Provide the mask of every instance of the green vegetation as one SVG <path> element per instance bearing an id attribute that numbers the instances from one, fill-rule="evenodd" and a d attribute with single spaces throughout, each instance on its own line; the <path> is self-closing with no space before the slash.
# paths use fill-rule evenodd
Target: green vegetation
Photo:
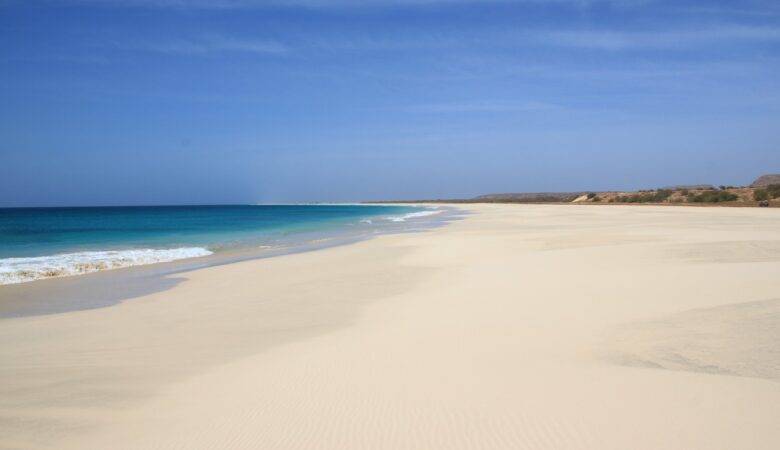
<path id="1" fill-rule="evenodd" d="M 666 201 L 672 194 L 672 191 L 667 189 L 660 189 L 656 191 L 641 191 L 637 194 L 619 196 L 616 199 L 617 202 L 628 203 L 658 203 Z"/>
<path id="2" fill-rule="evenodd" d="M 590 199 L 592 199 L 597 196 L 597 194 L 593 192 L 591 192 L 587 194 L 587 198 Z"/>
<path id="3" fill-rule="evenodd" d="M 655 193 L 656 201 L 664 201 L 668 199 L 673 193 L 673 191 L 666 189 L 660 189 Z"/>
<path id="4" fill-rule="evenodd" d="M 757 201 L 761 201 L 768 200 L 770 196 L 766 189 L 756 189 L 753 194 L 754 200 Z"/>
<path id="5" fill-rule="evenodd" d="M 756 189 L 753 194 L 755 201 L 761 201 L 780 198 L 780 184 L 771 184 L 762 189 Z"/>
<path id="6" fill-rule="evenodd" d="M 721 190 L 719 191 L 705 191 L 699 194 L 689 194 L 687 199 L 689 202 L 700 203 L 715 203 L 733 201 L 738 199 L 738 196 L 730 192 Z"/>

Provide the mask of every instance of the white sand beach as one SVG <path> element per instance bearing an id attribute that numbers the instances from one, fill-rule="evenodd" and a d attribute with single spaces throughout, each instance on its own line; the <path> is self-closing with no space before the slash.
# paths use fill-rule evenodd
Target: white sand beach
<path id="1" fill-rule="evenodd" d="M 556 205 L 467 205 L 467 218 L 426 232 L 390 235 L 340 247 L 206 268 L 178 275 L 186 280 L 172 288 L 105 308 L 0 321 L 0 449 L 334 449 L 778 449 L 780 443 L 780 209 Z"/>

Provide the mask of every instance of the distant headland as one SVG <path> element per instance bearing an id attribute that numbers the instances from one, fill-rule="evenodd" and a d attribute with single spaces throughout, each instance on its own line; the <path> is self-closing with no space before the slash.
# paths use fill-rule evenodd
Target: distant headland
<path id="1" fill-rule="evenodd" d="M 409 202 L 430 203 L 525 203 L 632 204 L 699 205 L 740 206 L 780 207 L 780 174 L 767 174 L 759 177 L 747 186 L 713 185 L 704 184 L 671 186 L 667 187 L 634 191 L 580 191 L 568 192 L 500 193 L 488 194 L 466 199 L 443 199 L 395 200 L 370 203 L 405 203 Z"/>

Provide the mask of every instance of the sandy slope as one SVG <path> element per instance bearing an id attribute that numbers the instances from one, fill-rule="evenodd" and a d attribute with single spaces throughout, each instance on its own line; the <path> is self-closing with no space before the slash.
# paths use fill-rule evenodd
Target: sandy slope
<path id="1" fill-rule="evenodd" d="M 159 449 L 237 448 L 312 449 L 554 448 L 559 449 L 776 449 L 780 438 L 780 211 L 764 209 L 498 205 L 476 206 L 468 219 L 431 232 L 383 237 L 350 246 L 195 271 L 174 289 L 104 309 L 0 322 L 0 448 Z"/>

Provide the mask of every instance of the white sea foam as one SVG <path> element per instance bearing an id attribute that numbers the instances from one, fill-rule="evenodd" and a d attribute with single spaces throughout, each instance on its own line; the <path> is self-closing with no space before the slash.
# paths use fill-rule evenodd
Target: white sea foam
<path id="1" fill-rule="evenodd" d="M 401 216 L 391 216 L 386 219 L 395 222 L 404 222 L 408 219 L 418 218 L 423 217 L 434 215 L 442 213 L 442 210 L 426 210 L 405 214 Z"/>
<path id="2" fill-rule="evenodd" d="M 142 249 L 111 251 L 90 251 L 37 257 L 15 258 L 0 259 L 0 285 L 22 283 L 46 278 L 79 275 L 104 270 L 163 262 L 209 255 L 213 253 L 205 248 L 195 247 L 188 248 L 160 249 Z"/>

